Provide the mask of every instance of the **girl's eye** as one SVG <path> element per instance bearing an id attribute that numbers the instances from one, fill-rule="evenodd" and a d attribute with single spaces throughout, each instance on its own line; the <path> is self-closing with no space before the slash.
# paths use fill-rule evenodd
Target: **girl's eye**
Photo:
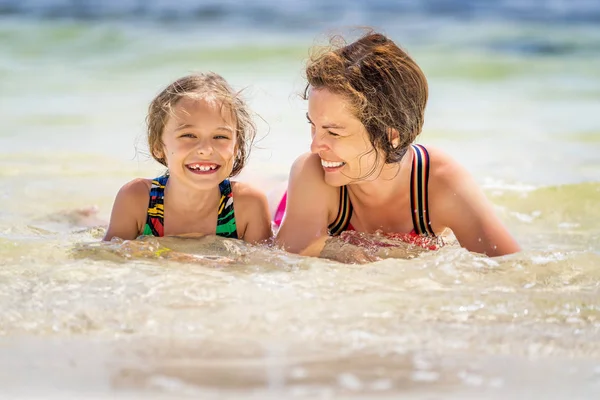
<path id="1" fill-rule="evenodd" d="M 213 137 L 216 139 L 229 139 L 229 137 L 225 135 L 217 135 Z"/>
<path id="2" fill-rule="evenodd" d="M 191 133 L 185 133 L 183 134 L 179 137 L 194 138 L 195 138 L 195 135 Z"/>
<path id="3" fill-rule="evenodd" d="M 330 131 L 328 131 L 328 134 L 334 137 L 339 137 L 340 135 Z"/>

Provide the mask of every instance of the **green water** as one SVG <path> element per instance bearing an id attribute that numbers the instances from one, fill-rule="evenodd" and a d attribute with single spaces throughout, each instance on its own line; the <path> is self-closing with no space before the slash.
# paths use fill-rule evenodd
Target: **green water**
<path id="1" fill-rule="evenodd" d="M 274 398 L 386 397 L 434 398 L 499 398 L 535 395 L 551 398 L 596 398 L 600 390 L 600 217 L 600 86 L 598 29 L 470 23 L 441 25 L 418 32 L 388 26 L 389 33 L 418 59 L 430 80 L 430 99 L 421 143 L 442 147 L 463 163 L 483 187 L 498 213 L 525 249 L 522 253 L 493 260 L 469 253 L 453 245 L 412 259 L 388 259 L 364 266 L 348 266 L 225 241 L 171 242 L 167 245 L 191 257 L 183 261 L 154 256 L 159 242 L 99 244 L 117 189 L 134 176 L 154 177 L 163 171 L 145 152 L 143 122 L 148 101 L 172 79 L 196 70 L 217 70 L 244 92 L 257 114 L 261 140 L 241 178 L 251 180 L 266 191 L 285 180 L 293 159 L 310 146 L 304 114 L 307 106 L 297 96 L 303 87 L 302 68 L 309 47 L 322 32 L 229 31 L 219 35 L 201 26 L 138 22 L 58 22 L 4 19 L 0 21 L 0 276 L 0 362 L 8 373 L 0 375 L 0 383 L 9 393 L 54 395 L 177 398 L 184 395 Z M 97 205 L 97 213 L 85 217 L 73 210 Z M 527 51 L 527 46 L 550 46 L 547 52 Z"/>

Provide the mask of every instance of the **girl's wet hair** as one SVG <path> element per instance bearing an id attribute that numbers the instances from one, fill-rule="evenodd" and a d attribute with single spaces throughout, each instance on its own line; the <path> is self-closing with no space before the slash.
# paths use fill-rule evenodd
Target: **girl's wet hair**
<path id="1" fill-rule="evenodd" d="M 423 125 L 425 108 L 428 96 L 428 88 L 427 81 L 422 71 L 409 55 L 384 35 L 370 31 L 351 44 L 347 44 L 338 36 L 331 38 L 329 46 L 315 50 L 306 67 L 307 84 L 304 91 L 304 100 L 308 99 L 309 91 L 313 89 L 326 89 L 345 98 L 349 103 L 355 116 L 360 120 L 367 130 L 370 141 L 374 148 L 383 152 L 386 164 L 400 161 L 410 145 L 420 133 Z M 390 136 L 393 128 L 399 133 L 399 144 L 393 147 Z"/>
<path id="2" fill-rule="evenodd" d="M 256 127 L 251 117 L 248 107 L 239 92 L 235 92 L 222 76 L 212 73 L 200 73 L 182 77 L 169 85 L 153 99 L 149 106 L 146 120 L 147 128 L 149 149 L 154 159 L 167 167 L 164 156 L 160 157 L 157 155 L 162 154 L 162 134 L 169 117 L 173 115 L 174 108 L 180 99 L 187 98 L 198 100 L 213 100 L 218 102 L 221 108 L 231 113 L 236 123 L 237 151 L 230 176 L 235 176 L 243 169 L 249 156 L 252 145 L 256 135 Z"/>

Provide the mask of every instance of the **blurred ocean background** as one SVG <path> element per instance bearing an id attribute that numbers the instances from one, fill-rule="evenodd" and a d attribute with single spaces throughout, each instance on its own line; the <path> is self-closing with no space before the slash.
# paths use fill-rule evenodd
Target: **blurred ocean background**
<path id="1" fill-rule="evenodd" d="M 600 30 L 600 2 L 589 0 L 384 0 L 254 1 L 0 0 L 0 361 L 0 398 L 292 398 L 504 398 L 591 399 L 600 397 Z M 349 266 L 226 241 L 169 244 L 199 256 L 196 263 L 151 258 L 157 242 L 99 245 L 103 227 L 91 227 L 108 219 L 116 191 L 133 177 L 155 177 L 163 169 L 146 154 L 144 120 L 148 102 L 172 80 L 194 71 L 217 71 L 243 92 L 257 115 L 260 139 L 242 176 L 268 191 L 285 180 L 293 159 L 309 149 L 309 130 L 305 120 L 306 103 L 298 97 L 303 87 L 303 67 L 312 45 L 325 43 L 330 34 L 347 32 L 369 25 L 391 37 L 414 57 L 429 78 L 430 94 L 424 130 L 418 142 L 444 148 L 472 172 L 525 250 L 519 254 L 491 260 L 452 246 L 411 259 L 389 259 L 363 266 Z M 73 210 L 97 205 L 97 214 L 80 214 Z"/>

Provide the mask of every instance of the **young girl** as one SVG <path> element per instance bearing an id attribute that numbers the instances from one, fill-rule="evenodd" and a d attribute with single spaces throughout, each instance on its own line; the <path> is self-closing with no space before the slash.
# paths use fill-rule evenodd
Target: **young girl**
<path id="1" fill-rule="evenodd" d="M 104 240 L 108 241 L 115 237 L 127 240 L 134 239 L 141 235 L 165 236 L 216 235 L 229 238 L 242 239 L 253 244 L 267 239 L 272 235 L 267 202 L 265 195 L 247 184 L 240 182 L 231 182 L 228 178 L 237 175 L 244 167 L 256 132 L 245 103 L 220 75 L 211 73 L 186 76 L 170 84 L 150 103 L 147 119 L 149 149 L 154 159 L 168 168 L 166 174 L 154 179 L 135 179 L 123 186 L 116 196 L 108 228 Z"/>

